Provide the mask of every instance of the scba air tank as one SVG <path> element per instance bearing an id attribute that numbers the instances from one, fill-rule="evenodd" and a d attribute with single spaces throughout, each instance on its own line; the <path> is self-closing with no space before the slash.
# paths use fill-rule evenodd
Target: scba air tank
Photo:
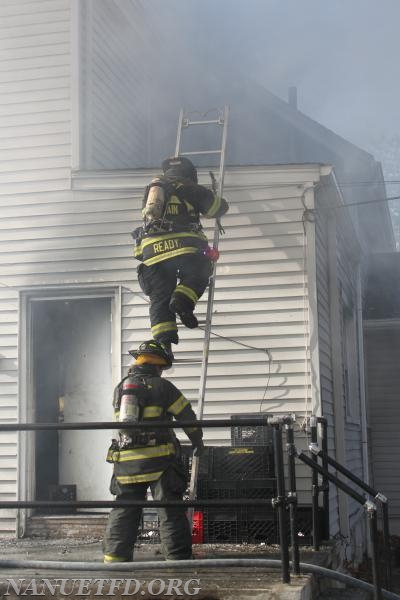
<path id="1" fill-rule="evenodd" d="M 119 422 L 129 423 L 133 424 L 139 422 L 141 418 L 141 409 L 139 397 L 141 386 L 136 383 L 132 378 L 128 377 L 123 383 L 119 413 Z M 126 430 L 120 430 L 120 437 L 121 447 L 127 447 L 132 443 L 137 431 L 136 429 L 130 429 Z"/>
<path id="2" fill-rule="evenodd" d="M 157 185 L 156 181 L 151 184 L 147 194 L 146 202 L 144 210 L 144 216 L 148 221 L 154 220 L 161 219 L 164 213 L 165 201 L 166 200 L 164 188 L 160 185 Z"/>

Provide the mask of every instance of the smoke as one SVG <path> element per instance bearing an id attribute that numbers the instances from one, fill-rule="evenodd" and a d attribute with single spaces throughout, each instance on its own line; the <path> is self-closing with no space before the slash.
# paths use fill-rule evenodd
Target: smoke
<path id="1" fill-rule="evenodd" d="M 185 0 L 171 0 L 167 3 L 165 18 L 162 10 L 156 12 L 165 19 L 168 44 L 165 56 L 170 58 L 168 72 L 176 71 L 184 80 L 198 83 L 198 99 L 202 100 L 205 85 L 211 97 L 218 88 L 219 74 L 227 81 L 251 88 L 252 79 L 286 100 L 288 86 L 298 86 L 300 110 L 361 147 L 368 145 L 371 132 L 386 134 L 395 131 L 400 132 L 400 117 L 398 109 L 399 65 L 398 60 L 400 45 L 397 28 L 400 17 L 400 5 L 397 0 L 357 0 L 329 3 L 318 0 L 252 0 L 245 2 L 230 0 Z M 147 5 L 162 8 L 161 1 L 147 0 Z"/>
<path id="2" fill-rule="evenodd" d="M 174 153 L 179 109 L 205 111 L 228 104 L 231 108 L 226 165 L 322 162 L 333 164 L 340 180 L 367 180 L 378 172 L 372 157 L 339 140 L 329 129 L 363 149 L 373 149 L 372 140 L 390 134 L 400 134 L 400 118 L 397 106 L 399 71 L 398 59 L 400 42 L 396 30 L 400 15 L 399 0 L 357 0 L 329 3 L 312 0 L 250 0 L 245 3 L 238 0 L 114 0 L 114 14 L 107 0 L 98 0 L 93 5 L 108 23 L 108 44 L 96 44 L 90 67 L 96 84 L 95 98 L 88 106 L 87 116 L 98 121 L 92 129 L 95 135 L 85 168 L 157 167 L 166 156 Z M 286 105 L 288 89 L 297 86 L 299 115 Z M 196 137 L 203 149 L 219 147 L 200 138 L 204 131 Z M 328 129 L 320 130 L 302 115 L 306 115 Z M 354 195 L 347 189 L 346 194 L 354 202 Z M 94 15 L 93 27 L 97 26 L 99 19 Z M 205 163 L 196 159 L 197 166 Z"/>

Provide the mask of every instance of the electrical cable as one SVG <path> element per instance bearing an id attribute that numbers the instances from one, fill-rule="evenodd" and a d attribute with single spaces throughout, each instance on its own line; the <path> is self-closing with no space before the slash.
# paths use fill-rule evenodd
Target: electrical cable
<path id="1" fill-rule="evenodd" d="M 267 355 L 268 359 L 268 365 L 267 378 L 266 385 L 264 391 L 263 396 L 260 403 L 259 412 L 267 412 L 262 410 L 262 405 L 265 399 L 268 389 L 270 380 L 271 372 L 271 365 L 273 361 L 271 353 L 268 348 L 262 348 L 249 345 L 229 337 L 218 334 L 210 329 L 210 334 L 214 336 L 231 342 L 251 350 L 263 352 Z M 206 329 L 200 326 L 198 326 L 203 332 Z"/>
<path id="2" fill-rule="evenodd" d="M 322 210 L 332 209 L 345 208 L 353 206 L 357 206 L 369 204 L 383 203 L 395 200 L 400 200 L 400 196 L 391 196 L 393 197 L 389 197 L 378 199 L 361 201 L 357 202 L 346 203 L 341 205 L 335 206 L 329 206 L 318 209 L 314 209 L 315 212 L 318 212 Z"/>
<path id="3" fill-rule="evenodd" d="M 264 391 L 263 396 L 260 403 L 259 411 L 260 413 L 267 412 L 269 412 L 267 410 L 263 411 L 262 408 L 263 403 L 266 398 L 266 396 L 268 389 L 270 380 L 271 372 L 271 368 L 272 360 L 269 360 L 268 363 L 267 379 Z"/>
<path id="4" fill-rule="evenodd" d="M 216 337 L 221 338 L 249 349 L 266 353 L 270 361 L 272 358 L 270 352 L 268 348 L 262 348 L 249 345 L 234 339 L 227 336 L 224 336 L 215 332 L 211 330 L 211 332 L 210 333 Z M 198 328 L 205 332 L 205 328 L 201 326 L 198 326 Z"/>

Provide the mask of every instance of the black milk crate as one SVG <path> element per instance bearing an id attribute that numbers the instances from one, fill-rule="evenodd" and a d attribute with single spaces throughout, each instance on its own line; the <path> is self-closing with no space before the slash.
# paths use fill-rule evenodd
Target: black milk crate
<path id="1" fill-rule="evenodd" d="M 269 500 L 277 495 L 277 489 L 276 478 L 269 478 L 270 479 L 238 480 L 201 480 L 198 482 L 197 495 L 198 499 L 264 499 Z M 266 503 L 266 506 L 271 506 L 271 503 Z"/>
<path id="2" fill-rule="evenodd" d="M 239 528 L 240 526 L 241 510 L 234 507 L 230 508 L 219 507 L 205 508 L 203 513 L 204 535 L 204 543 L 237 543 L 241 541 Z"/>
<path id="3" fill-rule="evenodd" d="M 253 544 L 257 543 L 276 544 L 279 540 L 279 534 L 277 514 L 275 509 L 270 506 L 264 507 L 248 507 L 242 510 L 239 529 L 241 542 Z"/>
<path id="4" fill-rule="evenodd" d="M 269 478 L 274 477 L 274 468 L 273 455 L 270 447 L 239 447 L 235 448 L 229 447 L 212 447 L 209 453 L 209 467 L 210 479 L 230 479 L 243 480 Z"/>
<path id="5" fill-rule="evenodd" d="M 160 543 L 159 525 L 159 521 L 157 511 L 153 509 L 144 508 L 142 512 L 141 522 L 138 533 L 138 542 L 145 543 Z"/>
<path id="6" fill-rule="evenodd" d="M 265 446 L 272 446 L 273 443 L 272 438 L 272 428 L 267 426 L 236 425 L 231 427 L 231 443 L 232 447 Z M 238 419 L 259 418 L 263 415 L 259 413 L 245 413 L 247 414 L 233 415 L 232 414 L 231 419 Z"/>

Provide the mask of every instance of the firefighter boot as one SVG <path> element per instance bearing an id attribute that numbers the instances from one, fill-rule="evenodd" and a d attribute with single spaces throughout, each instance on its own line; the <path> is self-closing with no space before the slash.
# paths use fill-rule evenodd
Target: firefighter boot
<path id="1" fill-rule="evenodd" d="M 160 344 L 163 348 L 171 363 L 174 361 L 174 355 L 171 348 L 171 342 L 169 341 L 159 341 Z"/>
<path id="2" fill-rule="evenodd" d="M 169 304 L 169 309 L 178 315 L 182 323 L 188 328 L 192 329 L 198 327 L 198 321 L 196 317 L 193 313 L 193 310 L 189 307 L 187 302 L 175 294 L 172 298 Z"/>

